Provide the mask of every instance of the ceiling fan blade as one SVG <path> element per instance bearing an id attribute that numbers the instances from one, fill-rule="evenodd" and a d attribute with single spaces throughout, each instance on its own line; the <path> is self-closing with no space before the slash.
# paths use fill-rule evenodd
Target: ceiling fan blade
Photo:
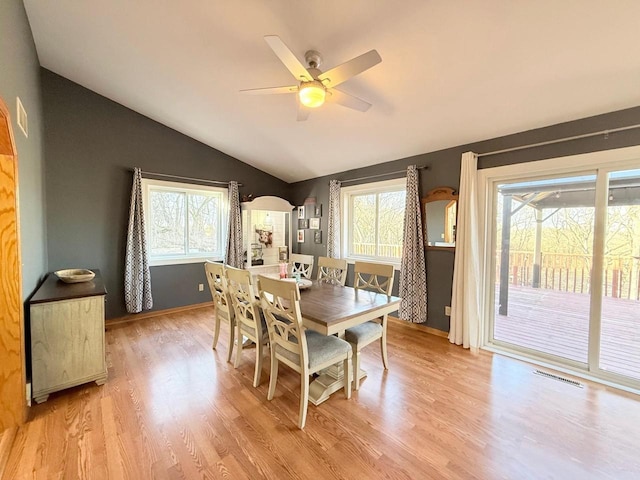
<path id="1" fill-rule="evenodd" d="M 374 66 L 382 61 L 381 57 L 375 49 L 352 59 L 319 75 L 318 79 L 324 83 L 326 87 L 334 87 Z"/>
<path id="2" fill-rule="evenodd" d="M 275 94 L 296 93 L 298 90 L 298 86 L 292 86 L 273 87 L 253 89 L 240 90 L 240 93 L 260 95 L 261 94 Z"/>
<path id="3" fill-rule="evenodd" d="M 298 81 L 310 81 L 314 79 L 304 66 L 278 36 L 274 35 L 268 35 L 263 38 L 282 62 Z"/>
<path id="4" fill-rule="evenodd" d="M 369 103 L 356 97 L 335 88 L 333 88 L 328 91 L 329 95 L 327 95 L 327 101 L 334 103 L 337 103 L 343 106 L 363 112 L 366 112 L 372 105 Z"/>

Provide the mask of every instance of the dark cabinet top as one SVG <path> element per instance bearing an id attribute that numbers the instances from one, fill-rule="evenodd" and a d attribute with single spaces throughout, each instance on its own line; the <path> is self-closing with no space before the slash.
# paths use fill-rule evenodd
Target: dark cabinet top
<path id="1" fill-rule="evenodd" d="M 53 273 L 49 273 L 43 283 L 30 300 L 30 304 L 34 304 L 55 301 L 94 296 L 106 295 L 107 293 L 100 271 L 97 269 L 90 269 L 95 273 L 95 277 L 91 281 L 78 283 L 66 283 L 62 281 Z"/>

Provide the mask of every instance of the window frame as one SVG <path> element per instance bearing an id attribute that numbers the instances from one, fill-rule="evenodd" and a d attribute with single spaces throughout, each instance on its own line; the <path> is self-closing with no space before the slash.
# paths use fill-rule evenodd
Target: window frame
<path id="1" fill-rule="evenodd" d="M 377 194 L 391 192 L 404 191 L 406 195 L 406 177 L 396 179 L 374 182 L 350 186 L 341 188 L 341 244 L 342 256 L 350 263 L 357 261 L 381 262 L 394 265 L 396 270 L 400 270 L 401 262 L 401 258 L 374 256 L 369 256 L 352 254 L 350 250 L 350 242 L 352 235 L 353 222 L 351 220 L 352 215 L 351 204 L 351 199 L 355 196 L 369 194 Z M 377 225 L 376 226 L 376 247 L 378 242 Z M 402 218 L 402 224 L 404 228 L 404 212 Z M 376 201 L 376 209 L 379 205 Z"/>
<path id="2" fill-rule="evenodd" d="M 174 265 L 205 262 L 205 260 L 224 261 L 225 253 L 225 247 L 228 233 L 229 211 L 228 188 L 212 186 L 143 178 L 142 185 L 143 206 L 146 231 L 145 232 L 149 253 L 149 266 Z M 172 191 L 185 194 L 185 247 L 189 243 L 188 194 L 207 194 L 214 193 L 221 194 L 222 198 L 218 226 L 218 242 L 221 247 L 220 251 L 212 252 L 202 252 L 195 254 L 171 254 L 155 256 L 151 254 L 151 219 L 150 194 L 154 187 L 167 191 Z"/>

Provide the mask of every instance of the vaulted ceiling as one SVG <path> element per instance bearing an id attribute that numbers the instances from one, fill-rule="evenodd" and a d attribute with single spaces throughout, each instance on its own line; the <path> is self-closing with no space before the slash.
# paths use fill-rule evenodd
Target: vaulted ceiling
<path id="1" fill-rule="evenodd" d="M 552 0 L 524 1 L 328 0 L 317 2 L 295 0 L 185 1 L 154 0 L 24 0 L 42 66 L 176 130 L 289 182 L 297 181 L 588 116 L 640 105 L 640 56 L 638 46 L 639 1 Z M 297 122 L 295 95 L 248 96 L 238 90 L 292 84 L 292 76 L 264 41 L 264 35 L 278 34 L 303 64 L 306 50 L 314 49 L 323 53 L 323 71 L 374 48 L 380 53 L 383 62 L 341 85 L 342 90 L 374 104 L 366 114 L 328 103 L 318 109 L 304 122 Z"/>

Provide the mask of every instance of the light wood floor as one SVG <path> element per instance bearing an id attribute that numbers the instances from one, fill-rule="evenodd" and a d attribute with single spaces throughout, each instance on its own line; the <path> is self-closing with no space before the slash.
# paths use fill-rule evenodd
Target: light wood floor
<path id="1" fill-rule="evenodd" d="M 211 308 L 203 308 L 107 328 L 109 380 L 102 388 L 92 384 L 51 395 L 48 402 L 31 408 L 30 421 L 19 432 L 9 458 L 4 478 L 75 479 L 227 478 L 400 479 L 542 479 L 637 479 L 640 471 L 640 397 L 588 383 L 582 389 L 532 374 L 534 366 L 485 352 L 476 356 L 410 324 L 389 322 L 390 371 L 384 373 L 376 345 L 366 348 L 362 366 L 370 373 L 350 401 L 340 391 L 319 407 L 310 405 L 305 431 L 297 430 L 299 378 L 283 367 L 274 400 L 266 402 L 269 361 L 265 361 L 261 387 L 252 388 L 254 350 L 248 350 L 238 371 L 226 362 L 226 329 L 223 325 L 218 352 L 210 349 L 212 333 Z"/>

